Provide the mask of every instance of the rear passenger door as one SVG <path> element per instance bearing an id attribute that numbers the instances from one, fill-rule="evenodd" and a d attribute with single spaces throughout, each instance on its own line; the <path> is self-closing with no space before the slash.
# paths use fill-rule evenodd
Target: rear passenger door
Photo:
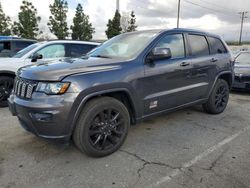
<path id="1" fill-rule="evenodd" d="M 212 79 L 211 75 L 214 71 L 215 73 L 215 68 L 216 68 L 212 62 L 213 58 L 210 54 L 209 46 L 207 38 L 203 35 L 195 34 L 187 34 L 188 43 L 189 49 L 189 60 L 191 64 L 192 69 L 190 73 L 189 78 L 190 82 L 192 82 L 194 87 L 193 90 L 193 94 L 190 95 L 191 100 L 194 101 L 200 100 L 206 98 L 207 95 L 209 91 L 209 85 Z"/>
<path id="2" fill-rule="evenodd" d="M 209 42 L 210 49 L 211 61 L 211 66 L 213 66 L 216 70 L 211 72 L 210 74 L 212 78 L 210 79 L 215 80 L 216 75 L 219 69 L 223 70 L 223 68 L 226 68 L 228 71 L 228 67 L 227 66 L 229 65 L 230 55 L 228 51 L 225 47 L 221 40 L 218 38 L 210 36 L 207 37 L 207 38 Z"/>

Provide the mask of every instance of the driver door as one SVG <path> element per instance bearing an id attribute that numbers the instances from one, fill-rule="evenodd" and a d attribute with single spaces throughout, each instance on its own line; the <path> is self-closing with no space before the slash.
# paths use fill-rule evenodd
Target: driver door
<path id="1" fill-rule="evenodd" d="M 146 63 L 145 66 L 145 77 L 143 82 L 144 86 L 144 115 L 146 116 L 158 112 L 177 107 L 183 105 L 189 101 L 188 97 L 190 96 L 190 90 L 187 89 L 191 86 L 190 79 L 190 75 L 192 68 L 191 63 L 186 57 L 185 44 L 184 39 L 184 35 L 180 33 L 176 34 L 167 34 L 161 38 L 158 42 L 154 47 L 165 48 L 169 48 L 173 57 L 166 59 L 156 60 L 150 64 Z"/>

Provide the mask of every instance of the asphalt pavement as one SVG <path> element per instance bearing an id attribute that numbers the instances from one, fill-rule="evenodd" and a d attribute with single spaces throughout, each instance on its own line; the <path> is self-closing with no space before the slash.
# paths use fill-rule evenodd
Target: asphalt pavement
<path id="1" fill-rule="evenodd" d="M 105 158 L 91 158 L 80 152 L 73 145 L 63 146 L 40 139 L 25 131 L 19 124 L 16 117 L 12 117 L 7 108 L 0 108 L 0 188 L 7 188 L 30 188 L 83 187 L 97 188 L 102 187 L 135 187 L 200 188 L 214 187 L 219 188 L 245 188 L 250 187 L 250 93 L 235 92 L 231 94 L 229 104 L 225 112 L 219 115 L 207 115 L 200 106 L 193 107 L 157 117 L 131 127 L 126 141 L 119 151 Z"/>

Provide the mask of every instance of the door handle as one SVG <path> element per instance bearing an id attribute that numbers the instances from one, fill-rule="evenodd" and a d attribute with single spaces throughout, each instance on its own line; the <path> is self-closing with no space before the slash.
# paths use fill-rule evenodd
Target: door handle
<path id="1" fill-rule="evenodd" d="M 213 58 L 209 61 L 213 62 L 217 62 L 219 60 L 215 58 Z"/>
<path id="2" fill-rule="evenodd" d="M 191 64 L 188 62 L 182 62 L 180 65 L 180 66 L 185 67 L 185 66 L 189 66 Z"/>

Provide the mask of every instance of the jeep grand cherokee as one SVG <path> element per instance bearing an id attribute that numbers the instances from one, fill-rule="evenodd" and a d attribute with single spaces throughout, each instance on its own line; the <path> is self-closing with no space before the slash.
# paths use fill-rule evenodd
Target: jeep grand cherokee
<path id="1" fill-rule="evenodd" d="M 128 33 L 117 36 L 106 42 L 83 58 L 77 59 L 67 59 L 62 62 L 47 63 L 25 67 L 19 70 L 15 82 L 14 89 L 9 99 L 9 106 L 12 113 L 17 116 L 22 126 L 27 130 L 41 137 L 68 141 L 72 138 L 79 149 L 91 156 L 98 157 L 109 155 L 117 150 L 124 142 L 128 132 L 129 126 L 141 120 L 164 112 L 168 112 L 193 105 L 201 104 L 206 112 L 216 114 L 223 112 L 227 105 L 233 78 L 233 64 L 228 48 L 219 36 L 199 31 L 184 29 L 173 29 L 171 30 L 159 30 L 143 31 Z"/>

